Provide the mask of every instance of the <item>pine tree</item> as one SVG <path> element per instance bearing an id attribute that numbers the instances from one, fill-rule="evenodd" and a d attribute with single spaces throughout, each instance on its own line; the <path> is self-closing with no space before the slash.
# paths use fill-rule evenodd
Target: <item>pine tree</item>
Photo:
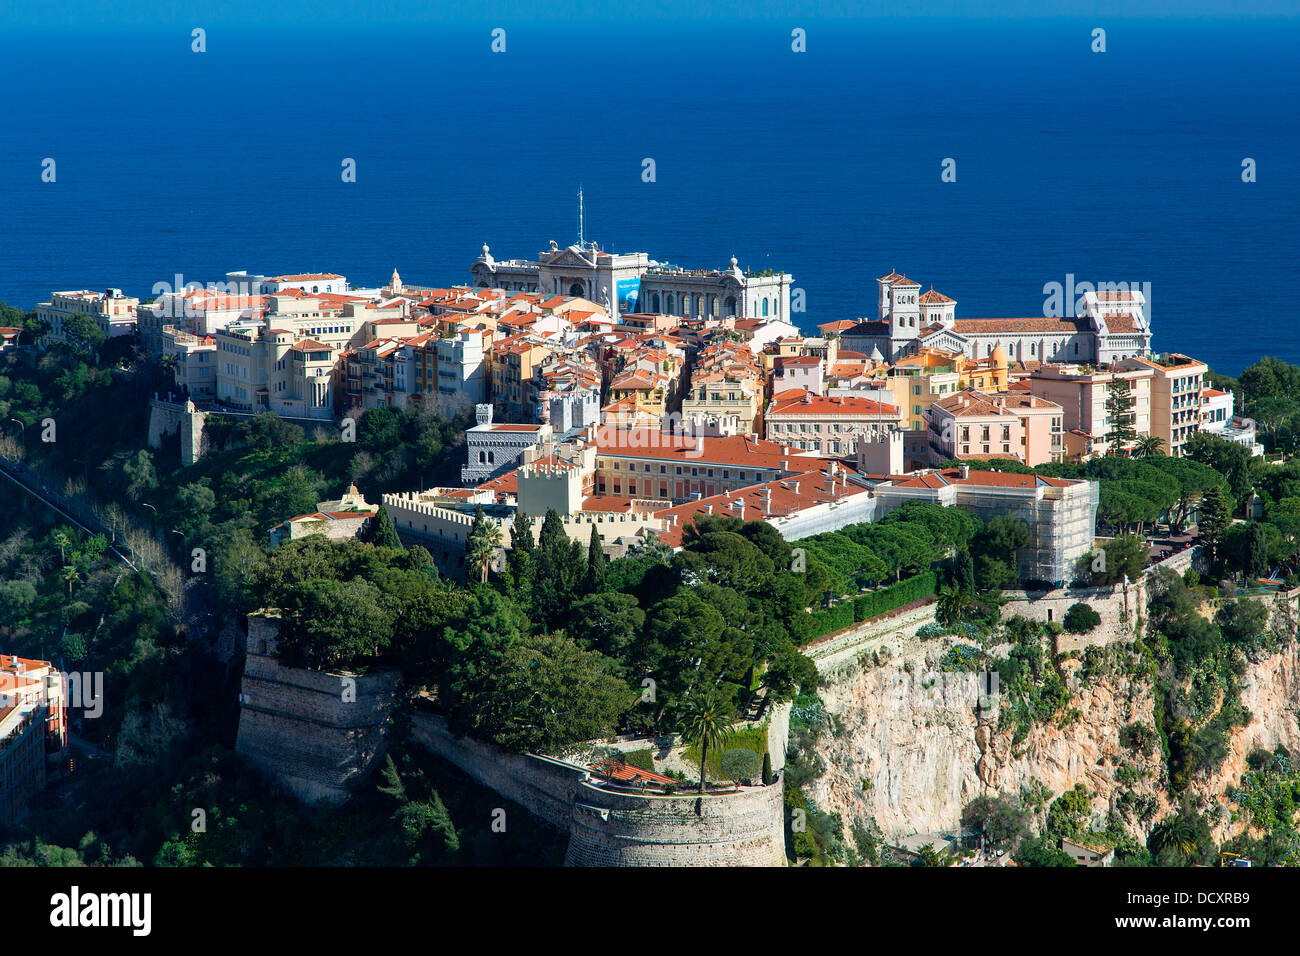
<path id="1" fill-rule="evenodd" d="M 589 593 L 599 593 L 603 588 L 604 584 L 607 561 L 596 526 L 592 525 L 587 557 L 585 588 Z"/>
<path id="2" fill-rule="evenodd" d="M 1105 410 L 1110 423 L 1110 427 L 1107 437 L 1111 444 L 1110 454 L 1121 454 L 1123 445 L 1131 443 L 1136 437 L 1134 426 L 1134 409 L 1136 401 L 1132 394 L 1130 384 L 1126 378 L 1114 377 L 1105 402 Z"/>
<path id="3" fill-rule="evenodd" d="M 1206 548 L 1212 565 L 1216 563 L 1220 556 L 1220 547 L 1223 537 L 1231 523 L 1232 502 L 1221 484 L 1216 486 L 1203 496 L 1199 509 L 1198 530 Z"/>
<path id="4" fill-rule="evenodd" d="M 378 547 L 402 548 L 403 546 L 397 533 L 392 519 L 385 506 L 381 504 L 372 522 L 369 537 L 370 542 Z"/>

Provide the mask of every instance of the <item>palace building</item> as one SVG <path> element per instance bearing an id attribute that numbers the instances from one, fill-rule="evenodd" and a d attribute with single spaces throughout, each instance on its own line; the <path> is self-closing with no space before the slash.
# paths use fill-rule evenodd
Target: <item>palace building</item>
<path id="1" fill-rule="evenodd" d="M 896 272 L 879 278 L 878 318 L 859 322 L 841 332 L 841 348 L 891 362 L 930 346 L 964 354 L 971 359 L 986 359 L 1000 346 L 1012 362 L 1063 362 L 1104 365 L 1150 353 L 1151 329 L 1144 314 L 1145 298 L 1140 290 L 1089 292 L 1083 296 L 1083 315 L 1074 316 L 957 319 L 955 300 L 932 289 L 922 293 L 920 283 Z"/>

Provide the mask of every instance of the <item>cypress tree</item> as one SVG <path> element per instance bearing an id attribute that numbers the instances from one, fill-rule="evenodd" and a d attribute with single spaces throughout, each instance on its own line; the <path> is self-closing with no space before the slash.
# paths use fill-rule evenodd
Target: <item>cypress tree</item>
<path id="1" fill-rule="evenodd" d="M 585 582 L 586 590 L 590 593 L 599 593 L 604 586 L 607 559 L 601 544 L 601 538 L 595 525 L 592 525 L 587 555 L 586 578 Z"/>
<path id="2" fill-rule="evenodd" d="M 385 506 L 381 504 L 370 528 L 369 541 L 376 546 L 382 547 L 399 548 L 403 547 L 390 515 Z"/>
<path id="3" fill-rule="evenodd" d="M 762 766 L 762 781 L 765 786 L 769 785 L 773 782 L 773 778 L 770 754 L 765 751 L 763 755 Z"/>
<path id="4" fill-rule="evenodd" d="M 957 551 L 956 558 L 955 577 L 958 588 L 969 593 L 975 593 L 975 574 L 974 563 L 968 549 L 962 548 Z"/>

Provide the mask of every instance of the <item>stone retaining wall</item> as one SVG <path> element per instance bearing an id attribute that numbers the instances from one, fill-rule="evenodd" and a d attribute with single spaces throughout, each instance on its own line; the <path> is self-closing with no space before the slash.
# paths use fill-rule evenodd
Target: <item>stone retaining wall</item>
<path id="1" fill-rule="evenodd" d="M 275 658 L 275 640 L 279 625 L 278 618 L 250 614 L 246 656 L 240 696 L 241 710 L 235 749 L 251 763 L 306 802 L 343 802 L 353 786 L 368 775 L 385 751 L 384 731 L 401 677 L 395 672 L 380 672 L 362 676 L 285 667 Z"/>

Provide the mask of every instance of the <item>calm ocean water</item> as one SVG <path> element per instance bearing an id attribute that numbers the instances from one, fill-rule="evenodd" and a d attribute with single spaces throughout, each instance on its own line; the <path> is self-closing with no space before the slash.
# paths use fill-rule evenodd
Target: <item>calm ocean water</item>
<path id="1" fill-rule="evenodd" d="M 484 241 L 502 259 L 576 239 L 576 190 L 585 189 L 587 239 L 691 267 L 723 267 L 734 253 L 744 267 L 785 269 L 806 293 L 805 325 L 872 312 L 876 277 L 895 268 L 958 299 L 959 317 L 1041 315 L 1045 282 L 1076 280 L 1150 283 L 1156 348 L 1185 350 L 1234 375 L 1263 353 L 1300 363 L 1295 291 L 1300 201 L 1300 74 L 1293 61 L 1300 26 L 1293 22 L 785 22 L 573 26 L 479 23 L 391 30 L 211 29 L 206 54 L 191 54 L 188 31 L 0 34 L 0 298 L 29 308 L 54 289 L 117 286 L 142 296 L 177 273 L 204 282 L 237 268 L 263 273 L 338 270 L 357 284 L 382 284 L 395 266 L 410 283 L 460 283 Z M 507 53 L 491 54 L 489 30 L 507 27 Z M 1089 52 L 1092 27 L 1107 27 L 1107 53 Z M 791 53 L 790 29 L 808 29 L 807 54 Z M 357 183 L 340 181 L 342 158 L 357 160 Z M 39 181 L 44 157 L 57 161 L 57 183 Z M 957 183 L 940 183 L 940 164 L 956 159 Z M 1258 182 L 1240 180 L 1245 157 L 1257 161 Z M 641 182 L 644 158 L 655 159 L 657 182 Z"/>

